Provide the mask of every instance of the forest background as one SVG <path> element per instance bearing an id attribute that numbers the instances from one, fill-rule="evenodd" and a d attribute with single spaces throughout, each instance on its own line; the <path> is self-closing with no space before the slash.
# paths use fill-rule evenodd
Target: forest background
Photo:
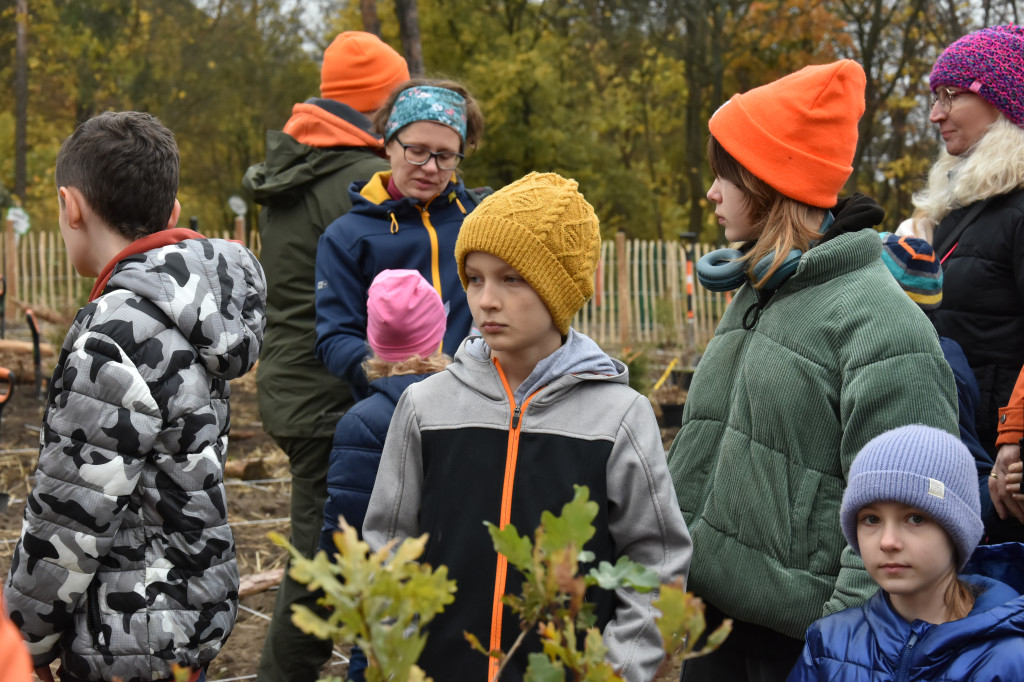
<path id="1" fill-rule="evenodd" d="M 319 58 L 337 32 L 362 28 L 368 7 L 376 12 L 382 37 L 402 52 L 399 16 L 417 15 L 425 74 L 460 79 L 479 100 L 487 122 L 483 142 L 462 166 L 467 185 L 501 187 L 531 170 L 554 171 L 576 178 L 600 216 L 605 237 L 621 229 L 634 238 L 675 239 L 682 232 L 695 232 L 707 243 L 720 239 L 704 194 L 712 179 L 705 158 L 708 118 L 727 98 L 809 64 L 848 58 L 859 60 L 867 73 L 866 107 L 847 191 L 862 190 L 886 208 L 888 230 L 912 212 L 911 200 L 937 150 L 937 133 L 929 121 L 929 69 L 945 45 L 981 26 L 1020 22 L 1014 0 L 503 0 L 207 0 L 0 0 L 0 181 L 29 214 L 34 230 L 58 229 L 53 164 L 60 143 L 79 122 L 105 110 L 137 109 L 157 114 L 176 134 L 182 157 L 180 197 L 184 217 L 196 216 L 201 230 L 220 231 L 233 224 L 227 197 L 241 193 L 240 181 L 247 166 L 263 160 L 265 131 L 282 128 L 294 103 L 318 95 Z M 25 120 L 24 168 L 16 168 L 17 120 Z M 25 49 L 24 81 L 17 77 L 19 34 Z M 256 207 L 251 206 L 246 220 L 254 228 Z"/>

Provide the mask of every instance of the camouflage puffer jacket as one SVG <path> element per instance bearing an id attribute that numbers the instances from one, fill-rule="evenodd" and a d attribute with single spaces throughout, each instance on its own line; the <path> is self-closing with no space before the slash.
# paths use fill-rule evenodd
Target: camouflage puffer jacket
<path id="1" fill-rule="evenodd" d="M 245 374 L 258 359 L 265 323 L 265 278 L 257 259 L 240 244 L 220 240 L 190 239 L 125 258 L 116 266 L 103 295 L 80 310 L 61 349 L 48 394 L 35 486 L 27 501 L 21 540 L 15 550 L 5 592 L 12 618 L 22 631 L 37 667 L 58 657 L 75 679 L 137 682 L 171 678 L 171 663 L 201 667 L 212 660 L 233 628 L 237 609 L 238 573 L 232 534 L 228 526 L 223 473 L 229 426 L 229 380 Z"/>

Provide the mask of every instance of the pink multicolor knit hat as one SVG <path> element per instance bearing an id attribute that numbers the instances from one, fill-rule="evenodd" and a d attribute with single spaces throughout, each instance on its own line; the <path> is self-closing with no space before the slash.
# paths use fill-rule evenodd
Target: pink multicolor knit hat
<path id="1" fill-rule="evenodd" d="M 367 340 L 372 350 L 379 358 L 388 362 L 402 362 L 415 355 L 426 358 L 439 350 L 446 327 L 445 307 L 439 294 L 422 276 L 417 270 L 384 270 L 375 277 L 368 291 L 367 312 Z"/>
<path id="2" fill-rule="evenodd" d="M 960 38 L 944 50 L 936 62 L 930 74 L 930 86 L 933 91 L 940 86 L 951 86 L 974 92 L 994 106 L 1017 126 L 1024 127 L 1024 26 L 1012 25 L 985 28 Z"/>

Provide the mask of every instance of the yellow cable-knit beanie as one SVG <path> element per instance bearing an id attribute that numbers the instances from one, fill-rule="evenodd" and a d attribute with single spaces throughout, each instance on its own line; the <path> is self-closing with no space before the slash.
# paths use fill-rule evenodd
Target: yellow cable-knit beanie
<path id="1" fill-rule="evenodd" d="M 595 273 L 600 251 L 599 222 L 593 208 L 578 190 L 578 182 L 554 174 L 533 172 L 488 196 L 465 220 L 456 243 L 455 255 L 462 284 L 466 288 L 465 259 L 470 252 L 481 251 L 499 257 L 516 270 L 540 296 L 562 335 L 567 335 L 571 319 L 593 294 Z"/>

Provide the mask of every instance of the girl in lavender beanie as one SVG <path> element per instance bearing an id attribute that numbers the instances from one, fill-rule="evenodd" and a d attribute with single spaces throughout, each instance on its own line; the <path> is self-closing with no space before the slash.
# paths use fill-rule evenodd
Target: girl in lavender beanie
<path id="1" fill-rule="evenodd" d="M 843 533 L 881 589 L 862 606 L 851 608 L 817 621 L 807 630 L 805 649 L 788 682 L 896 680 L 1024 680 L 1024 656 L 1020 656 L 1024 624 L 1024 574 L 1021 569 L 1024 547 L 1018 543 L 978 547 L 983 534 L 974 459 L 958 438 L 936 428 L 910 424 L 881 434 L 865 444 L 851 465 L 840 514 Z"/>

